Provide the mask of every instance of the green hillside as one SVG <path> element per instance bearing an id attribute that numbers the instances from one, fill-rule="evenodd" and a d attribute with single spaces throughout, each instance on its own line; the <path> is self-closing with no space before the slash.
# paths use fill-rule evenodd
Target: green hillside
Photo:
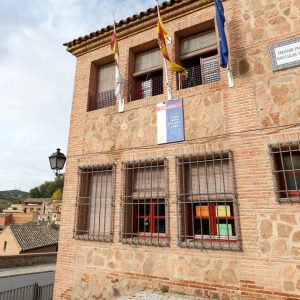
<path id="1" fill-rule="evenodd" d="M 28 195 L 28 193 L 23 191 L 17 190 L 8 190 L 4 191 L 0 191 L 0 213 L 11 204 L 14 203 L 21 203 Z"/>

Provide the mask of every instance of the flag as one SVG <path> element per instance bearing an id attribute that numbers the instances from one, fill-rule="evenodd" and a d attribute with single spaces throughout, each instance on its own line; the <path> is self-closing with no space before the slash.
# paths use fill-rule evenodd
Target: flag
<path id="1" fill-rule="evenodd" d="M 171 61 L 171 60 L 169 56 L 166 44 L 166 40 L 170 37 L 169 36 L 165 29 L 163 24 L 162 19 L 159 14 L 159 19 L 157 24 L 157 28 L 158 42 L 161 52 L 164 58 L 167 62 L 171 70 L 182 73 L 185 76 L 187 76 L 187 70 L 183 67 Z"/>
<path id="2" fill-rule="evenodd" d="M 115 65 L 115 94 L 118 104 L 118 111 L 120 112 L 124 112 L 125 108 L 125 102 L 123 96 L 122 98 L 122 93 L 121 88 L 122 80 L 119 67 L 119 49 L 116 32 L 115 23 L 114 21 L 114 28 L 111 39 L 110 46 L 114 53 Z"/>
<path id="3" fill-rule="evenodd" d="M 216 17 L 218 30 L 219 35 L 220 55 L 220 66 L 223 68 L 227 68 L 228 62 L 228 54 L 229 54 L 226 36 L 225 31 L 225 22 L 226 22 L 224 14 L 224 6 L 223 8 L 222 0 L 215 0 Z"/>
<path id="4" fill-rule="evenodd" d="M 118 62 L 119 50 L 117 38 L 115 30 L 115 27 L 114 30 L 112 34 L 110 46 L 111 46 L 111 51 L 112 49 L 114 53 L 114 57 L 117 64 Z"/>

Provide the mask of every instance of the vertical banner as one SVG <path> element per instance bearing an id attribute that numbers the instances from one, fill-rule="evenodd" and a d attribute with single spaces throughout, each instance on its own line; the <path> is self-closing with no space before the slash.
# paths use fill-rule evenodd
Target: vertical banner
<path id="1" fill-rule="evenodd" d="M 179 97 L 179 99 L 167 101 L 167 102 L 157 104 L 157 143 L 159 144 L 175 142 L 182 141 L 185 139 L 184 134 L 184 130 L 183 107 L 183 99 Z"/>

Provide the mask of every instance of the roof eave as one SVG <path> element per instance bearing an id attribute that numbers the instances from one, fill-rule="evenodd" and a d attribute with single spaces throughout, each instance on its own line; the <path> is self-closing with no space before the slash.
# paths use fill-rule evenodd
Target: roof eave
<path id="1" fill-rule="evenodd" d="M 63 45 L 67 47 L 67 51 L 76 56 L 78 56 L 97 48 L 109 44 L 113 27 L 110 25 L 106 27 L 74 40 L 63 44 Z M 147 11 L 120 21 L 116 26 L 118 30 L 118 39 L 121 40 L 121 39 L 144 30 L 155 27 L 157 20 L 156 8 L 149 8 Z M 205 7 L 211 4 L 214 0 L 172 0 L 167 2 L 163 2 L 160 7 L 165 21 L 170 20 L 180 15 L 181 16 L 190 13 L 194 10 Z"/>

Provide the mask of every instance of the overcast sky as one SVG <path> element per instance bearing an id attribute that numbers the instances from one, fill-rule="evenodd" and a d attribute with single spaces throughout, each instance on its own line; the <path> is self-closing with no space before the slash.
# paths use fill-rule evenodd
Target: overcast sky
<path id="1" fill-rule="evenodd" d="M 112 12 L 114 11 L 117 21 L 156 5 L 154 0 L 37 0 L 0 0 L 0 139 L 0 191 L 17 188 L 26 191 L 48 180 L 53 180 L 54 176 L 49 165 L 48 157 L 58 146 L 66 155 L 70 112 L 76 59 L 71 54 L 67 52 L 62 44 L 71 40 L 107 26 L 112 23 Z"/>

